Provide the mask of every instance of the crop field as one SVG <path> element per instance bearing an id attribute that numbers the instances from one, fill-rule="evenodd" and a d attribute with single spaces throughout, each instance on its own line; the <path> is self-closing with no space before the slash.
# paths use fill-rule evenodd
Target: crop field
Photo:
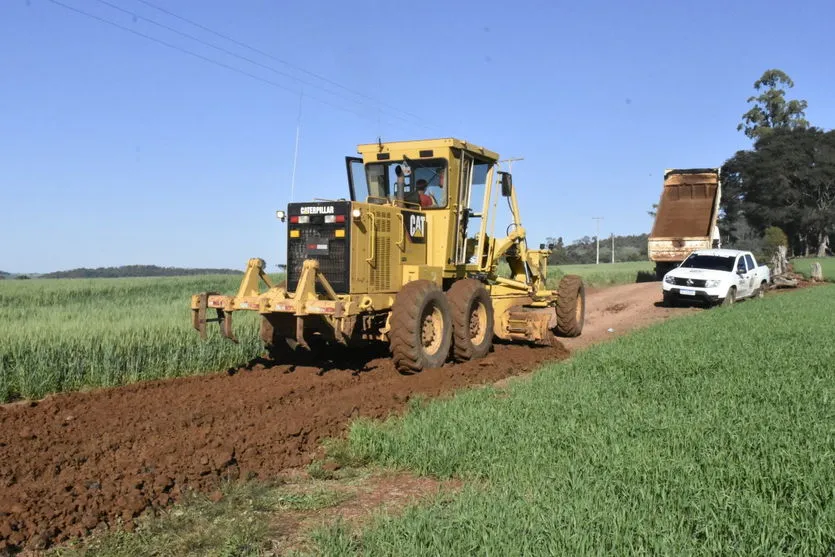
<path id="1" fill-rule="evenodd" d="M 257 316 L 249 312 L 236 313 L 234 325 L 240 340 L 238 345 L 221 338 L 214 330 L 207 341 L 202 341 L 191 326 L 190 295 L 206 290 L 235 293 L 241 276 L 218 275 L 193 277 L 113 279 L 45 279 L 0 282 L 0 391 L 0 402 L 20 398 L 39 398 L 49 393 L 120 385 L 140 380 L 166 378 L 218 370 L 248 361 L 261 352 Z"/>
<path id="2" fill-rule="evenodd" d="M 428 505 L 412 507 L 401 517 L 382 516 L 359 533 L 342 523 L 321 530 L 316 537 L 320 554 L 414 555 L 457 554 L 506 555 L 510 554 L 829 555 L 835 550 L 835 383 L 835 346 L 831 341 L 831 317 L 835 312 L 835 286 L 823 286 L 708 311 L 653 327 L 583 351 L 567 362 L 554 364 L 503 389 L 491 387 L 469 390 L 451 399 L 413 405 L 408 415 L 381 423 L 361 419 L 353 424 L 348 443 L 356 458 L 443 478 L 458 477 L 467 481 L 459 494 L 440 496 Z"/>
<path id="3" fill-rule="evenodd" d="M 574 265 L 552 266 L 548 268 L 549 276 L 556 276 L 556 283 L 563 276 L 567 274 L 574 274 L 582 276 L 587 286 L 594 287 L 601 287 L 639 282 L 645 280 L 655 280 L 654 271 L 654 263 L 647 261 L 629 262 Z"/>
<path id="4" fill-rule="evenodd" d="M 216 275 L 191 277 L 115 279 L 43 279 L 0 282 L 0 336 L 5 340 L 0 346 L 0 402 L 23 398 L 36 399 L 50 393 L 120 385 L 141 381 L 217 371 L 226 367 L 247 362 L 262 352 L 258 331 L 257 315 L 252 312 L 236 312 L 233 323 L 240 344 L 228 342 L 211 329 L 209 341 L 203 342 L 191 327 L 190 295 L 205 290 L 235 293 L 241 276 Z M 554 288 L 563 274 L 573 273 L 582 275 L 590 287 L 635 282 L 638 273 L 651 268 L 650 263 L 619 263 L 611 264 L 552 267 L 549 271 Z"/>
<path id="5" fill-rule="evenodd" d="M 547 286 L 555 289 L 564 275 L 573 274 L 581 276 L 588 287 L 601 287 L 655 280 L 654 269 L 654 263 L 646 261 L 631 262 L 588 264 L 549 266 L 548 271 Z M 506 263 L 502 262 L 499 267 L 499 276 L 508 273 L 509 269 Z"/>

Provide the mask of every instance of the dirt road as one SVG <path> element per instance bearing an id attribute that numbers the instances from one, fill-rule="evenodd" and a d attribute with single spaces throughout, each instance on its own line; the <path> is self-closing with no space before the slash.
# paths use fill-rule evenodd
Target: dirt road
<path id="1" fill-rule="evenodd" d="M 325 367 L 302 361 L 265 368 L 259 364 L 235 373 L 150 382 L 116 389 L 53 396 L 42 401 L 0 406 L 0 554 L 7 549 L 45 547 L 86 533 L 100 523 L 128 525 L 147 507 L 169 505 L 186 489 L 212 490 L 220 478 L 267 477 L 287 468 L 309 464 L 323 438 L 344 435 L 348 422 L 359 416 L 381 418 L 403 409 L 412 395 L 438 396 L 469 385 L 489 383 L 531 371 L 541 362 L 566 358 L 570 351 L 675 315 L 697 310 L 660 308 L 659 283 L 642 283 L 589 292 L 586 327 L 580 339 L 563 339 L 560 345 L 544 348 L 501 344 L 485 359 L 404 376 L 397 373 L 384 353 L 334 353 Z"/>

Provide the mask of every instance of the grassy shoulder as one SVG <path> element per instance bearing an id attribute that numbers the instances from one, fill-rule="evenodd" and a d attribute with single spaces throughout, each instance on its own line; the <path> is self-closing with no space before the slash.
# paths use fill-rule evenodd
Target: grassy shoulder
<path id="1" fill-rule="evenodd" d="M 835 281 L 835 257 L 826 257 L 822 258 L 797 258 L 790 260 L 796 272 L 801 274 L 809 278 L 811 274 L 811 265 L 814 263 L 820 263 L 822 268 L 824 279 L 831 282 Z"/>
<path id="2" fill-rule="evenodd" d="M 415 407 L 407 416 L 380 424 L 361 420 L 353 425 L 349 439 L 356 457 L 441 478 L 458 477 L 470 481 L 455 498 L 409 509 L 402 517 L 381 519 L 359 533 L 339 524 L 317 534 L 319 555 L 532 554 L 648 553 L 661 554 L 828 554 L 835 546 L 835 387 L 831 362 L 835 361 L 830 324 L 835 308 L 835 286 L 824 286 L 704 312 L 691 318 L 663 324 L 584 351 L 566 363 L 553 365 L 505 390 L 490 388 L 467 391 L 454 398 Z"/>

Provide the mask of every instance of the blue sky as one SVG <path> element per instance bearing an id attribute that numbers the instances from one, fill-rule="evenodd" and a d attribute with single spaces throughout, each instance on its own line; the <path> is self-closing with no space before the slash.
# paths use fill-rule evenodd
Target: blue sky
<path id="1" fill-rule="evenodd" d="M 343 156 L 355 154 L 358 142 L 456 136 L 511 157 L 525 157 L 513 168 L 525 225 L 534 245 L 548 236 L 562 236 L 568 241 L 596 233 L 593 217 L 602 216 L 601 235 L 648 232 L 652 222 L 646 212 L 659 196 L 663 168 L 716 166 L 751 143 L 736 129 L 754 82 L 767 68 L 781 68 L 796 81 L 788 96 L 808 100 L 807 119 L 826 130 L 834 127 L 835 53 L 835 4 L 830 1 L 572 2 L 439 2 L 401 3 L 357 1 L 351 3 L 190 0 L 148 0 L 271 55 L 267 58 L 135 0 L 106 0 L 136 17 L 97 0 L 64 0 L 60 2 L 260 78 L 268 83 L 167 47 L 44 0 L 3 0 L 0 4 L 0 197 L 5 222 L 0 237 L 0 269 L 12 272 L 45 272 L 72 268 L 134 264 L 243 268 L 248 258 L 259 256 L 271 266 L 284 261 L 284 226 L 273 215 L 289 201 L 300 93 L 302 112 L 295 200 L 347 196 Z M 149 18 L 256 61 L 256 65 L 147 22 Z"/>

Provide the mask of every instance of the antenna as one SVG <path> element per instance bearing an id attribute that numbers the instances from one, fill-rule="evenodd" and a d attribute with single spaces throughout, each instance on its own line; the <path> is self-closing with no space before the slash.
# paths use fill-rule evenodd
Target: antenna
<path id="1" fill-rule="evenodd" d="M 300 129 L 302 110 L 303 90 L 299 97 L 299 105 L 296 131 L 293 164 L 291 183 L 291 192 L 290 201 L 293 202 L 294 198 L 295 180 L 299 145 Z"/>

